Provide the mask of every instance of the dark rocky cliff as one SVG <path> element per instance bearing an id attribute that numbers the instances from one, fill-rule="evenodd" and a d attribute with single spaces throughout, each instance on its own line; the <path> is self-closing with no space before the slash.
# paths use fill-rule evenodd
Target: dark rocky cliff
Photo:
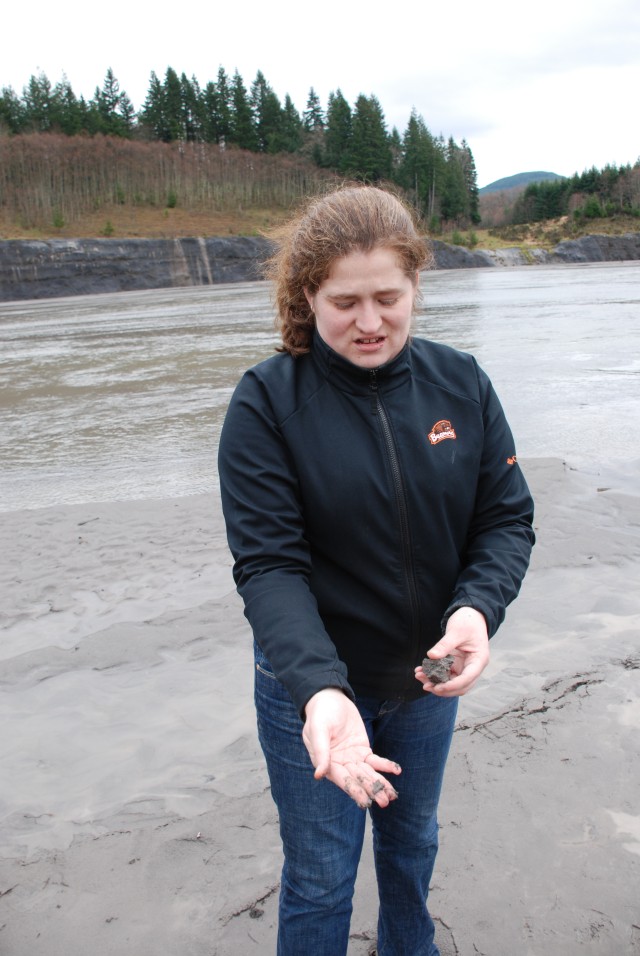
<path id="1" fill-rule="evenodd" d="M 29 298 L 39 298 L 212 284 L 256 280 L 259 276 L 259 265 L 269 252 L 270 244 L 264 238 L 231 237 L 223 238 L 58 240 L 30 241 L 16 240 L 0 241 L 0 301 Z"/>
<path id="2" fill-rule="evenodd" d="M 489 266 L 518 266 L 544 264 L 602 262 L 640 260 L 640 232 L 618 236 L 596 235 L 586 236 L 576 240 L 565 240 L 549 251 L 543 249 L 514 247 L 496 250 L 476 250 L 472 252 L 463 247 L 453 246 L 437 241 L 433 242 L 434 254 L 437 268 L 447 269 L 470 268 Z"/>
<path id="3" fill-rule="evenodd" d="M 472 268 L 491 266 L 495 264 L 488 253 L 483 250 L 470 250 L 464 247 L 451 245 L 439 240 L 432 240 L 432 246 L 436 269 L 449 269 Z"/>
<path id="4" fill-rule="evenodd" d="M 202 285 L 255 280 L 260 277 L 260 263 L 269 253 L 270 243 L 264 238 L 230 237 L 226 238 L 50 240 L 37 241 L 11 240 L 0 241 L 0 301 Z M 437 241 L 433 243 L 436 268 L 450 269 L 558 263 L 640 260 L 640 232 L 623 236 L 590 236 L 560 243 L 552 252 L 536 249 L 523 251 L 518 248 L 495 251 L 471 250 Z"/>
<path id="5" fill-rule="evenodd" d="M 589 262 L 600 262 L 636 260 L 640 259 L 640 233 L 633 233 L 620 236 L 594 235 L 582 237 L 581 239 L 561 242 L 554 250 L 555 261 L 572 263 Z"/>

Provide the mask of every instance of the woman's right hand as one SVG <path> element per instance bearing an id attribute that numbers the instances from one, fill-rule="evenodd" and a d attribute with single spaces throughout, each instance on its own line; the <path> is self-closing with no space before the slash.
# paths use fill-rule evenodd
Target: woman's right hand
<path id="1" fill-rule="evenodd" d="M 364 810 L 374 802 L 384 808 L 397 797 L 396 790 L 379 772 L 398 774 L 402 771 L 396 762 L 377 756 L 372 752 L 362 718 L 354 703 L 338 688 L 325 688 L 312 696 L 306 705 L 303 739 L 314 767 L 316 780 L 325 777 L 343 790 Z"/>

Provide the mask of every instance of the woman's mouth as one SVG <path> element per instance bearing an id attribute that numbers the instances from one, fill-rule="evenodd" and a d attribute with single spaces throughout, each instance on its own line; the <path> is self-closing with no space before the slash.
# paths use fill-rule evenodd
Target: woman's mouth
<path id="1" fill-rule="evenodd" d="M 375 337 L 370 337 L 364 338 L 364 337 L 356 339 L 356 344 L 360 347 L 374 347 L 379 345 L 383 343 L 386 337 L 383 336 L 379 336 Z"/>

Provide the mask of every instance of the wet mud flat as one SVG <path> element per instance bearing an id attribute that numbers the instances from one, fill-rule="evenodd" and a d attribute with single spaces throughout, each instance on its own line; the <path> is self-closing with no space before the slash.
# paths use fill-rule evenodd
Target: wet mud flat
<path id="1" fill-rule="evenodd" d="M 1 523 L 0 761 L 0 951 L 16 956 L 132 952 L 147 956 L 223 956 L 274 952 L 280 856 L 277 820 L 253 724 L 251 639 L 233 583 L 217 496 L 206 494 L 183 498 L 65 505 L 6 513 Z M 640 952 L 637 888 L 640 863 L 640 817 L 637 806 L 637 765 L 640 722 L 637 569 L 640 552 L 640 502 L 637 479 L 622 482 L 573 470 L 555 458 L 522 462 L 537 503 L 537 546 L 523 591 L 493 643 L 492 663 L 477 690 L 462 701 L 441 807 L 441 849 L 430 895 L 442 954 L 603 956 Z M 375 946 L 376 905 L 369 836 L 357 882 L 350 955 L 363 956 Z"/>

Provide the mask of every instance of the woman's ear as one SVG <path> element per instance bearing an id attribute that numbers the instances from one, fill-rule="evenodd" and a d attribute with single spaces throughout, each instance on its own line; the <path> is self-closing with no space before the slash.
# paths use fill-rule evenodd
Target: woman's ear
<path id="1" fill-rule="evenodd" d="M 303 291 L 312 313 L 313 313 L 314 309 L 313 302 L 313 297 L 307 287 L 304 287 Z"/>

